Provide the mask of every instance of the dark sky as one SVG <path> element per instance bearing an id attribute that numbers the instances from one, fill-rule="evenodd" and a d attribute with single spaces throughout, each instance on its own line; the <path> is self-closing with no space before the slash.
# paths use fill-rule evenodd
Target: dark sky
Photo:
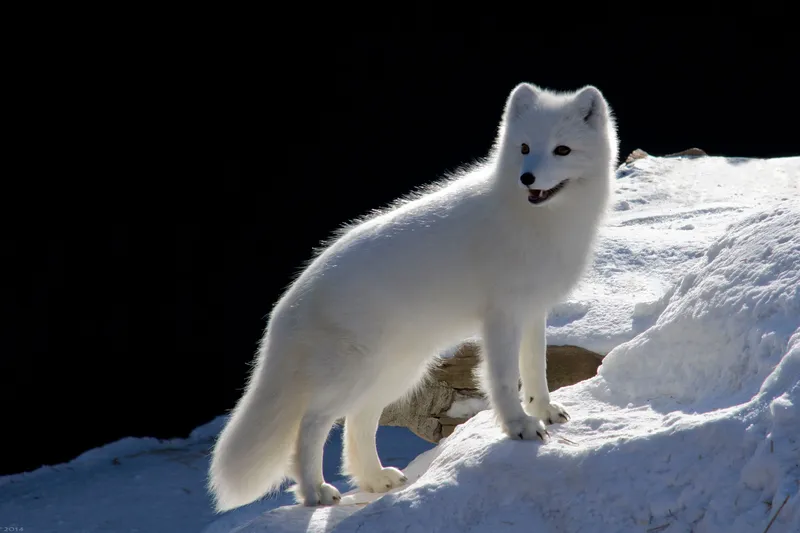
<path id="1" fill-rule="evenodd" d="M 16 219 L 5 237 L 2 310 L 0 390 L 13 436 L 5 438 L 0 474 L 65 461 L 90 448 L 127 436 L 179 437 L 234 406 L 268 311 L 313 247 L 339 225 L 488 152 L 508 92 L 521 80 L 564 91 L 592 83 L 602 90 L 617 115 L 622 159 L 636 147 L 659 156 L 697 145 L 713 155 L 764 157 L 798 155 L 797 47 L 782 18 L 706 19 L 687 14 L 682 17 L 561 24 L 537 22 L 524 31 L 480 31 L 398 36 L 267 32 L 257 48 L 207 46 L 193 55 L 189 45 L 179 54 L 149 54 L 151 60 L 117 64 L 110 79 L 91 65 L 78 69 L 78 81 L 96 91 L 66 89 L 41 124 L 45 147 L 54 141 L 48 130 L 65 133 L 57 148 L 68 157 L 54 161 L 53 152 L 43 149 L 30 161 L 30 180 L 24 183 L 26 217 Z M 85 138 L 56 119 L 62 112 L 94 130 Z"/>

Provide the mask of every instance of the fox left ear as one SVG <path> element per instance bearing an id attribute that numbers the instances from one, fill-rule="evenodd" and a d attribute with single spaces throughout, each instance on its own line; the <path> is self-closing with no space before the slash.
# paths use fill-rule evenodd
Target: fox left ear
<path id="1" fill-rule="evenodd" d="M 505 114 L 505 119 L 515 119 L 521 117 L 529 108 L 533 106 L 537 98 L 537 94 L 538 88 L 532 84 L 526 83 L 520 83 L 512 90 L 507 100 Z"/>
<path id="2" fill-rule="evenodd" d="M 575 98 L 575 102 L 583 121 L 592 126 L 597 127 L 605 124 L 608 116 L 608 106 L 601 92 L 595 86 L 586 86 L 577 92 Z"/>

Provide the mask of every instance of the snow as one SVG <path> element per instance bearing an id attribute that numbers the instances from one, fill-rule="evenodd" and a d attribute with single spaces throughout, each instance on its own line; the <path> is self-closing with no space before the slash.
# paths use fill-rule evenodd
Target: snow
<path id="1" fill-rule="evenodd" d="M 724 234 L 730 222 L 758 211 L 771 209 L 776 203 L 800 196 L 799 158 L 752 159 L 715 157 L 648 157 L 620 167 L 610 214 L 600 234 L 595 263 L 584 280 L 566 301 L 553 310 L 548 321 L 548 343 L 555 345 L 575 345 L 603 354 L 647 329 L 658 316 L 661 309 L 659 300 L 670 287 L 700 261 L 711 243 Z"/>
<path id="2" fill-rule="evenodd" d="M 0 478 L 0 527 L 23 527 L 27 531 L 201 531 L 205 533 L 404 531 L 515 531 L 572 532 L 649 531 L 714 533 L 761 532 L 777 513 L 769 533 L 800 532 L 800 205 L 800 157 L 762 160 L 723 158 L 648 158 L 620 167 L 614 208 L 602 231 L 597 258 L 585 280 L 548 320 L 548 344 L 575 344 L 607 355 L 595 378 L 555 391 L 552 398 L 566 406 L 573 418 L 565 425 L 553 426 L 547 443 L 507 440 L 482 404 L 458 402 L 450 415 L 479 412 L 435 448 L 401 428 L 380 427 L 377 444 L 383 462 L 404 468 L 410 483 L 385 496 L 348 491 L 340 506 L 314 509 L 294 506 L 286 493 L 221 515 L 213 515 L 204 485 L 209 449 L 223 418 L 197 429 L 187 440 L 126 439 L 88 452 L 68 464 Z M 340 490 L 348 488 L 337 472 L 342 432 L 337 428 L 326 446 L 325 474 Z"/>
<path id="3" fill-rule="evenodd" d="M 245 523 L 274 507 L 294 503 L 292 495 L 287 493 L 246 506 L 221 516 L 214 514 L 205 487 L 210 451 L 213 440 L 223 427 L 224 417 L 220 416 L 195 430 L 188 438 L 160 441 L 150 438 L 127 438 L 87 452 L 66 464 L 42 467 L 32 472 L 0 477 L 0 532 L 55 533 L 70 532 L 93 533 L 199 533 L 207 527 L 206 533 L 229 533 L 234 525 Z M 377 436 L 381 460 L 403 468 L 416 456 L 433 446 L 404 428 L 380 427 Z M 348 484 L 339 474 L 338 458 L 341 454 L 341 428 L 336 427 L 326 444 L 324 470 L 326 478 L 341 490 L 347 490 Z"/>
<path id="4" fill-rule="evenodd" d="M 483 410 L 488 409 L 488 401 L 483 398 L 464 398 L 460 399 L 456 399 L 446 413 L 447 417 L 458 418 L 468 418 Z"/>

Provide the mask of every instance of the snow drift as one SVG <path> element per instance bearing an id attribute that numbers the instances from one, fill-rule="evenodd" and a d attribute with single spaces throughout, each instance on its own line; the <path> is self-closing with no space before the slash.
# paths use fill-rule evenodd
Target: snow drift
<path id="1" fill-rule="evenodd" d="M 543 444 L 507 440 L 495 425 L 490 410 L 479 413 L 436 448 L 420 456 L 406 470 L 411 484 L 362 507 L 351 494 L 350 504 L 331 509 L 279 508 L 253 521 L 239 532 L 271 531 L 470 532 L 516 531 L 573 532 L 647 531 L 729 533 L 761 531 L 779 510 L 770 532 L 800 531 L 800 278 L 800 206 L 794 199 L 736 222 L 653 308 L 658 317 L 646 331 L 609 352 L 596 378 L 554 392 L 553 398 L 567 406 L 573 416 L 569 423 L 551 428 L 552 439 Z"/>
<path id="2" fill-rule="evenodd" d="M 725 233 L 730 223 L 756 212 L 770 210 L 779 203 L 800 198 L 800 158 L 747 159 L 718 157 L 676 158 L 647 157 L 622 166 L 618 170 L 610 216 L 601 230 L 594 263 L 584 279 L 565 302 L 555 307 L 549 317 L 547 334 L 549 344 L 573 344 L 603 354 L 639 334 L 651 326 L 663 308 L 658 302 L 668 289 L 702 259 L 709 247 Z"/>

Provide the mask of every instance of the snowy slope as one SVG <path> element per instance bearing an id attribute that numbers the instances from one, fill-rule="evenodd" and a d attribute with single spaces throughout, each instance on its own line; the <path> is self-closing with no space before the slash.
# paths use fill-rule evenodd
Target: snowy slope
<path id="1" fill-rule="evenodd" d="M 244 523 L 277 506 L 293 504 L 293 495 L 285 494 L 240 508 L 221 517 L 214 514 L 205 486 L 210 450 L 213 440 L 222 428 L 225 417 L 219 417 L 213 421 L 196 429 L 189 438 L 164 441 L 144 438 L 127 438 L 85 453 L 67 464 L 43 467 L 33 472 L 0 477 L 0 532 L 21 533 L 198 533 L 214 521 L 208 533 L 227 532 L 235 525 Z M 419 454 L 433 446 L 404 428 L 380 427 L 378 434 L 381 460 L 403 467 Z M 341 428 L 336 428 L 326 444 L 324 472 L 327 478 L 344 492 L 348 486 L 338 473 L 338 458 L 341 454 Z"/>
<path id="2" fill-rule="evenodd" d="M 127 438 L 87 452 L 68 463 L 52 467 L 43 467 L 33 472 L 0 477 L 0 531 L 36 533 L 49 532 L 158 532 L 177 531 L 184 525 L 193 532 L 214 518 L 208 505 L 203 485 L 207 467 L 207 450 L 216 434 L 222 430 L 222 417 L 194 430 L 187 440 L 161 441 L 149 438 Z"/>
<path id="3" fill-rule="evenodd" d="M 548 321 L 548 344 L 573 344 L 603 354 L 649 327 L 658 314 L 658 307 L 654 305 L 667 289 L 701 259 L 710 243 L 723 234 L 730 223 L 752 212 L 770 208 L 777 202 L 800 197 L 800 158 L 751 159 L 714 157 L 689 158 L 685 157 L 668 158 L 648 157 L 619 168 L 611 212 L 601 233 L 595 264 L 568 300 L 555 309 Z"/>
<path id="4" fill-rule="evenodd" d="M 797 201 L 787 201 L 739 221 L 713 243 L 663 301 L 663 310 L 645 333 L 611 351 L 596 378 L 554 392 L 554 400 L 565 404 L 573 416 L 572 422 L 551 429 L 552 439 L 545 444 L 508 440 L 496 426 L 489 411 L 481 412 L 406 470 L 413 483 L 366 506 L 350 505 L 327 509 L 281 508 L 260 517 L 237 532 L 426 532 L 562 531 L 583 532 L 650 531 L 728 533 L 763 531 L 773 515 L 781 510 L 770 531 L 776 533 L 800 532 L 800 293 L 800 206 Z"/>
<path id="5" fill-rule="evenodd" d="M 575 344 L 603 353 L 629 340 L 607 356 L 598 378 L 555 392 L 554 397 L 569 407 L 574 419 L 552 431 L 554 439 L 546 444 L 510 442 L 493 425 L 488 411 L 480 414 L 437 447 L 421 455 L 405 470 L 413 482 L 402 491 L 365 506 L 375 496 L 351 493 L 340 508 L 312 509 L 279 506 L 292 502 L 286 494 L 214 517 L 204 485 L 210 444 L 221 427 L 222 418 L 196 430 L 188 440 L 161 442 L 150 439 L 127 439 L 87 453 L 68 464 L 0 478 L 0 528 L 21 527 L 26 531 L 251 533 L 255 531 L 353 531 L 363 522 L 362 531 L 531 531 L 631 531 L 761 532 L 786 495 L 790 495 L 769 533 L 800 532 L 797 489 L 800 428 L 797 381 L 800 376 L 800 336 L 798 330 L 798 210 L 800 203 L 800 157 L 765 160 L 713 158 L 647 158 L 619 168 L 613 211 L 602 231 L 597 260 L 583 284 L 549 317 L 548 340 L 550 344 Z M 431 446 L 402 428 L 380 428 L 377 442 L 383 462 L 401 467 Z M 347 487 L 337 474 L 341 432 L 335 429 L 326 447 L 325 476 L 341 489 Z"/>

